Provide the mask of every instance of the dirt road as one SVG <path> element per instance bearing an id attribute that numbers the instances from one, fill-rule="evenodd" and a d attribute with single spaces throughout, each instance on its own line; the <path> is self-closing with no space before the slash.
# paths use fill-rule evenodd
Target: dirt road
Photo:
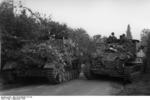
<path id="1" fill-rule="evenodd" d="M 112 80 L 106 79 L 107 80 L 103 79 L 93 80 L 88 80 L 83 77 L 79 78 L 81 79 L 74 80 L 57 85 L 51 85 L 43 83 L 37 84 L 27 85 L 23 86 L 15 87 L 9 89 L 1 90 L 0 93 L 2 95 L 114 95 L 120 91 L 123 86 L 117 82 Z"/>

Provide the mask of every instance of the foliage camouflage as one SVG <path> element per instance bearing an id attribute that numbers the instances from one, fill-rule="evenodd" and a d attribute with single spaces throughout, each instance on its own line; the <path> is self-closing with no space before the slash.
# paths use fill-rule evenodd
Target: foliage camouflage
<path id="1" fill-rule="evenodd" d="M 80 51 L 80 53 L 85 54 L 88 52 L 90 44 L 91 41 L 89 36 L 86 32 L 86 31 L 80 28 L 76 29 L 69 28 L 66 24 L 61 24 L 58 22 L 51 20 L 51 18 L 46 18 L 37 13 L 32 12 L 29 8 L 23 7 L 22 4 L 18 10 L 21 12 L 19 14 L 14 12 L 12 9 L 15 9 L 8 3 L 10 2 L 2 2 L 0 5 L 0 23 L 2 34 L 1 33 L 2 43 L 2 56 L 1 54 L 2 60 L 2 66 L 7 62 L 5 61 L 14 60 L 19 60 L 21 50 L 25 48 L 24 46 L 29 46 L 32 44 L 38 44 L 43 43 L 49 40 L 51 37 L 57 39 L 65 39 L 69 38 L 77 44 Z"/>
<path id="2" fill-rule="evenodd" d="M 134 77 L 138 76 L 138 74 L 142 73 L 143 69 L 142 68 L 142 63 L 136 61 L 136 40 L 124 39 L 119 39 L 113 43 L 107 43 L 107 41 L 103 42 L 95 42 L 96 46 L 96 47 L 95 51 L 92 52 L 90 56 L 88 61 L 86 62 L 86 66 L 84 69 L 84 75 L 85 75 L 87 79 L 94 79 L 100 75 L 108 75 L 114 77 L 119 77 L 124 79 L 125 81 L 128 80 L 132 81 L 133 77 L 136 76 Z"/>
<path id="3" fill-rule="evenodd" d="M 54 62 L 63 64 L 64 66 L 69 65 L 71 66 L 72 62 L 73 59 L 78 56 L 78 49 L 76 48 L 79 48 L 75 45 L 76 44 L 67 40 L 55 39 L 53 40 L 49 39 L 48 41 L 38 44 L 32 44 L 25 46 L 21 50 L 21 52 L 24 58 L 23 61 L 24 65 L 25 64 L 31 65 L 29 64 L 30 62 L 32 66 L 33 64 L 37 65 L 41 65 L 42 66 L 46 63 L 52 63 Z"/>

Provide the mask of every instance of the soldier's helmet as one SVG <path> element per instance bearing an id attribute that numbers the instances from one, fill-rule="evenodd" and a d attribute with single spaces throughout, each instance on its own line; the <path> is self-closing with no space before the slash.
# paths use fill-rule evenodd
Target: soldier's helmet
<path id="1" fill-rule="evenodd" d="M 116 34 L 113 32 L 110 34 L 113 36 Z"/>

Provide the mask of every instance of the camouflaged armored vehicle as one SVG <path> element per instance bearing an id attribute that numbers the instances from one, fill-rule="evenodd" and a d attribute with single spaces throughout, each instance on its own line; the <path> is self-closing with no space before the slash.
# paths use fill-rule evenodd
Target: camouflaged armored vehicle
<path id="1" fill-rule="evenodd" d="M 80 69 L 79 54 L 77 45 L 70 39 L 52 39 L 42 43 L 34 43 L 23 47 L 21 51 L 16 53 L 19 55 L 16 59 L 12 59 L 6 63 L 2 70 L 3 70 L 3 74 L 7 80 L 7 82 L 10 82 L 15 81 L 19 78 L 26 77 L 46 77 L 49 81 L 49 82 L 53 84 L 57 84 L 62 82 L 78 78 L 80 73 Z"/>
<path id="2" fill-rule="evenodd" d="M 116 41 L 118 42 L 112 43 L 97 43 L 96 50 L 90 56 L 90 60 L 88 61 L 87 62 L 84 68 L 84 74 L 87 79 L 93 79 L 97 77 L 99 75 L 106 75 L 114 77 L 119 77 L 125 79 L 127 82 L 127 80 L 132 81 L 133 78 L 139 76 L 143 69 L 142 63 L 143 64 L 142 60 L 136 56 L 136 43 L 139 41 L 135 40 L 127 40 L 123 42 L 120 40 Z"/>

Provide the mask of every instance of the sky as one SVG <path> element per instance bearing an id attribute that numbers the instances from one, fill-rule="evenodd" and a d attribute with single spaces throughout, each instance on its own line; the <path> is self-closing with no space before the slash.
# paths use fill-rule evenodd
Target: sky
<path id="1" fill-rule="evenodd" d="M 112 33 L 110 32 L 114 32 L 117 37 L 122 34 L 126 32 L 127 28 L 127 25 L 130 24 L 132 34 L 134 39 L 140 39 L 140 36 L 142 29 L 146 28 L 150 28 L 150 0 L 23 0 L 23 4 L 28 7 L 32 9 L 34 11 L 39 11 L 39 12 L 47 15 L 51 15 L 52 19 L 61 23 L 65 23 L 69 26 L 73 28 L 78 28 L 80 27 L 86 30 L 89 35 L 92 36 L 96 34 L 100 34 L 103 36 L 108 36 Z"/>

